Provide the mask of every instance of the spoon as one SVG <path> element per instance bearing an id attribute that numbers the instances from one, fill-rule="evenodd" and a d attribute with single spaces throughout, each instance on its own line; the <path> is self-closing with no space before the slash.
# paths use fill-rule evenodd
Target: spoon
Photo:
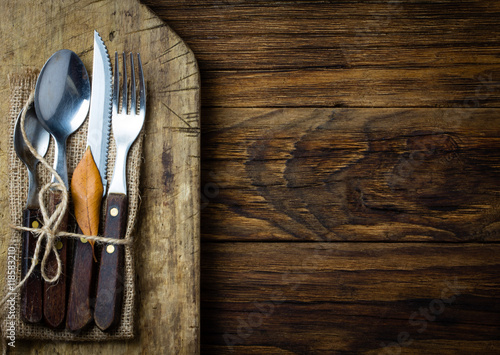
<path id="1" fill-rule="evenodd" d="M 90 84 L 87 72 L 83 63 L 75 53 L 69 50 L 60 50 L 53 54 L 45 64 L 40 73 L 36 85 L 34 98 L 36 113 L 41 124 L 52 136 L 56 143 L 54 168 L 62 179 L 67 189 L 69 189 L 66 159 L 66 142 L 69 136 L 77 130 L 85 120 L 89 109 L 90 99 Z M 53 175 L 52 181 L 57 182 Z"/>
<path id="2" fill-rule="evenodd" d="M 75 53 L 69 50 L 60 50 L 53 54 L 44 65 L 39 75 L 35 89 L 34 101 L 36 113 L 41 125 L 51 134 L 55 141 L 55 153 L 54 168 L 61 178 L 67 190 L 69 190 L 66 157 L 66 144 L 68 137 L 78 129 L 84 121 L 88 113 L 90 101 L 90 84 L 88 75 L 83 63 Z M 61 276 L 56 284 L 44 282 L 44 289 L 43 310 L 45 322 L 51 327 L 58 328 L 63 324 L 66 308 L 66 290 L 67 264 L 66 260 L 67 248 L 67 240 L 58 240 L 56 246 L 63 266 Z M 56 258 L 52 252 L 47 260 L 47 273 L 49 277 L 53 277 L 57 268 Z M 55 210 L 57 205 L 61 202 L 62 196 L 61 191 L 54 191 L 49 202 L 51 211 Z M 66 229 L 68 212 L 59 227 L 60 231 Z M 58 182 L 54 175 L 51 182 Z"/>
<path id="3" fill-rule="evenodd" d="M 16 122 L 14 132 L 14 148 L 19 158 L 25 165 L 28 171 L 28 197 L 26 206 L 23 212 L 23 226 L 34 228 L 38 227 L 40 223 L 39 212 L 40 207 L 38 199 L 39 186 L 37 180 L 37 174 L 36 167 L 39 161 L 30 151 L 22 135 L 21 128 L 21 118 L 23 111 L 21 111 Z M 40 266 L 37 265 L 25 284 L 22 290 L 21 297 L 21 316 L 24 321 L 30 323 L 39 323 L 42 319 L 42 295 L 43 285 L 40 273 Z M 40 156 L 44 156 L 47 152 L 50 141 L 50 134 L 40 125 L 35 113 L 34 107 L 30 107 L 26 113 L 25 122 L 25 131 L 28 139 Z M 31 261 L 33 257 L 36 244 L 36 240 L 32 233 L 28 231 L 23 231 L 22 236 L 22 279 L 24 277 L 31 266 Z"/>

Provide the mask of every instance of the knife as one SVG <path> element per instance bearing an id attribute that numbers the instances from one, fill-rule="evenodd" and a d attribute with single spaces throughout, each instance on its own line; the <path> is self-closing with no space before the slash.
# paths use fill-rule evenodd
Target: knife
<path id="1" fill-rule="evenodd" d="M 94 30 L 93 76 L 92 81 L 90 109 L 86 153 L 75 170 L 71 183 L 71 189 L 75 207 L 75 214 L 79 229 L 77 233 L 88 235 L 98 235 L 101 200 L 106 189 L 107 158 L 110 133 L 112 94 L 112 77 L 111 64 L 107 49 L 98 32 Z M 78 331 L 89 325 L 93 319 L 91 296 L 94 270 L 94 252 L 92 244 L 83 237 L 76 241 L 66 323 L 67 328 L 72 331 Z M 93 175 L 97 178 L 92 180 Z M 89 214 L 94 216 L 89 218 Z"/>

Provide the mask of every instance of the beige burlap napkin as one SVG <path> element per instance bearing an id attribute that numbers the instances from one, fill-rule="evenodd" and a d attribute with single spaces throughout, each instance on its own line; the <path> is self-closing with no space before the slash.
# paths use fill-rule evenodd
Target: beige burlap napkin
<path id="1" fill-rule="evenodd" d="M 132 338 L 134 334 L 134 300 L 135 296 L 133 248 L 133 244 L 125 246 L 124 287 L 122 313 L 120 324 L 115 330 L 108 332 L 103 332 L 94 325 L 76 334 L 66 330 L 53 330 L 46 327 L 42 324 L 33 325 L 24 323 L 20 317 L 20 291 L 15 295 L 16 316 L 14 320 L 15 335 L 16 339 L 35 339 L 89 341 L 96 341 L 126 339 Z M 22 225 L 22 212 L 26 203 L 28 187 L 28 180 L 26 167 L 18 158 L 13 148 L 13 134 L 15 121 L 20 111 L 25 104 L 36 83 L 37 73 L 29 70 L 20 74 L 11 75 L 10 79 L 9 146 L 9 200 L 11 223 L 17 226 Z M 131 237 L 139 206 L 139 180 L 143 135 L 142 133 L 130 149 L 127 165 L 127 178 L 129 209 L 128 213 L 129 217 L 126 234 L 126 238 Z M 83 156 L 86 146 L 87 120 L 79 130 L 68 139 L 68 173 L 70 178 L 76 166 Z M 16 257 L 16 266 L 15 285 L 21 281 L 21 232 L 13 230 L 11 235 L 10 250 Z M 115 154 L 114 138 L 111 136 L 108 166 L 108 181 L 110 181 L 113 170 Z M 2 326 L 3 337 L 7 338 L 12 319 L 5 317 L 10 304 L 6 304 L 3 310 L 4 320 Z M 40 186 L 50 181 L 49 173 L 39 164 L 38 168 L 40 181 Z M 45 159 L 50 163 L 53 161 L 54 146 L 52 141 Z"/>

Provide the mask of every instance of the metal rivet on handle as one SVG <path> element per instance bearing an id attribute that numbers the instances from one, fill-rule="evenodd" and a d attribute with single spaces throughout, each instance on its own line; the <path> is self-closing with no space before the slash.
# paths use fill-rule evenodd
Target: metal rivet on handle
<path id="1" fill-rule="evenodd" d="M 60 250 L 61 248 L 62 250 L 63 245 L 62 241 L 58 241 L 56 244 L 56 249 Z"/>
<path id="2" fill-rule="evenodd" d="M 39 226 L 39 222 L 35 220 L 35 221 L 32 222 L 32 228 L 38 228 Z"/>
<path id="3" fill-rule="evenodd" d="M 111 207 L 110 214 L 111 216 L 115 217 L 117 216 L 119 211 L 118 208 L 114 207 L 112 209 Z"/>
<path id="4" fill-rule="evenodd" d="M 108 245 L 106 248 L 106 250 L 108 254 L 112 254 L 115 250 L 115 247 L 112 245 Z"/>

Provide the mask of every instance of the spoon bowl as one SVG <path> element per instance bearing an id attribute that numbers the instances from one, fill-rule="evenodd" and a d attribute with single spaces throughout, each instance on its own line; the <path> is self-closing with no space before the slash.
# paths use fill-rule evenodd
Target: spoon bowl
<path id="1" fill-rule="evenodd" d="M 86 118 L 90 103 L 90 84 L 88 74 L 82 60 L 71 50 L 59 50 L 50 57 L 42 68 L 36 83 L 34 101 L 36 113 L 41 125 L 52 135 L 56 143 L 54 167 L 63 181 L 67 189 L 69 188 L 66 161 L 66 142 L 69 136 L 79 128 Z M 51 181 L 55 182 L 54 176 Z"/>

